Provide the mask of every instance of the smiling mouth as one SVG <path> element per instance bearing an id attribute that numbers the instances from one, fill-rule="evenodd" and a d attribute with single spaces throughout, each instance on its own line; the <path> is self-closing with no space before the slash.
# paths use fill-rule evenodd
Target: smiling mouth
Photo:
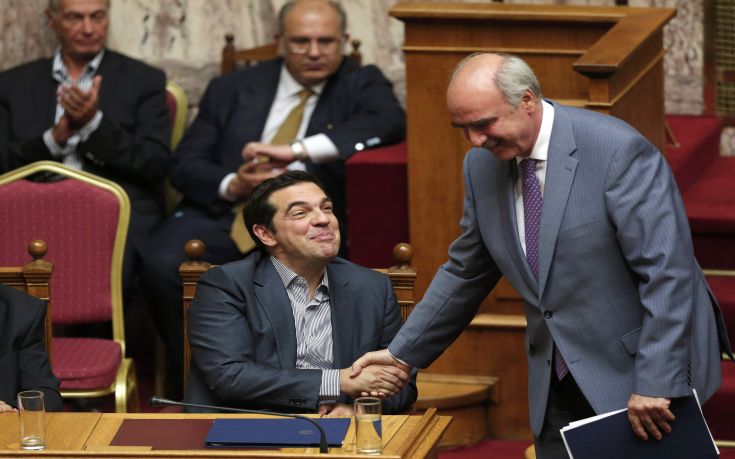
<path id="1" fill-rule="evenodd" d="M 323 233 L 319 233 L 314 235 L 310 237 L 310 239 L 318 242 L 322 242 L 331 241 L 335 239 L 334 233 L 329 232 L 325 232 Z"/>

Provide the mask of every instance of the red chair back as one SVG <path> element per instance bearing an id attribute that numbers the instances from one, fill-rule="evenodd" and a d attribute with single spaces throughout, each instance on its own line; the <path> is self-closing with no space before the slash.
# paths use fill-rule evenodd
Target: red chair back
<path id="1" fill-rule="evenodd" d="M 62 324 L 106 321 L 112 319 L 112 282 L 111 270 L 120 214 L 120 205 L 117 197 L 110 191 L 86 182 L 70 178 L 48 183 L 39 183 L 20 178 L 0 184 L 0 207 L 3 211 L 3 221 L 0 225 L 3 236 L 0 240 L 0 265 L 20 265 L 27 262 L 28 256 L 25 248 L 29 240 L 41 239 L 47 242 L 49 249 L 46 258 L 57 266 L 50 284 L 53 295 L 52 322 Z"/>

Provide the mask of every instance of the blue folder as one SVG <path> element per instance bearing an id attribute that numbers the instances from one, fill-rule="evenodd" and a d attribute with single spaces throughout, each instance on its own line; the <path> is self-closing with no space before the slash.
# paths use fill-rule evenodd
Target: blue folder
<path id="1" fill-rule="evenodd" d="M 216 419 L 213 424 L 205 440 L 205 446 L 210 447 L 280 447 L 319 446 L 319 431 L 314 425 L 303 419 L 294 418 L 292 419 Z M 329 446 L 341 447 L 350 423 L 350 418 L 322 418 L 313 420 L 319 423 L 325 432 Z"/>
<path id="2" fill-rule="evenodd" d="M 669 434 L 664 433 L 662 440 L 656 440 L 651 437 L 646 441 L 639 439 L 634 433 L 628 420 L 627 409 L 616 413 L 576 427 L 562 429 L 562 433 L 570 455 L 574 459 L 592 458 L 597 459 L 648 459 L 653 458 L 680 459 L 705 459 L 718 457 L 718 452 L 701 411 L 697 398 L 693 395 L 687 397 L 672 399 L 670 409 L 677 419 L 670 423 L 672 430 Z"/>

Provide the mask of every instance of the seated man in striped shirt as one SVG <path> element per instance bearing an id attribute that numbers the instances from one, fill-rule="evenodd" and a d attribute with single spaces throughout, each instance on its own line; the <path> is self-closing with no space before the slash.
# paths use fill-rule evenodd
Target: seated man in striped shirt
<path id="1" fill-rule="evenodd" d="M 210 270 L 202 277 L 189 313 L 189 334 L 193 360 L 185 400 L 190 403 L 291 412 L 316 412 L 334 415 L 352 415 L 350 400 L 363 392 L 379 391 L 391 395 L 384 399 L 383 411 L 391 414 L 405 410 L 416 400 L 415 376 L 393 367 L 368 367 L 357 377 L 350 377 L 352 362 L 366 351 L 386 348 L 401 325 L 400 311 L 390 281 L 386 276 L 336 257 L 340 243 L 339 225 L 332 209 L 332 202 L 317 179 L 305 171 L 291 171 L 262 183 L 253 191 L 243 213 L 247 228 L 259 249 L 242 259 Z"/>

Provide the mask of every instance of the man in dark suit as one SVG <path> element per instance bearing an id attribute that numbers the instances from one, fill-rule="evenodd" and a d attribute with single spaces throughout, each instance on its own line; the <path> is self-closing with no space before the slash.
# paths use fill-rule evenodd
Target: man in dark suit
<path id="1" fill-rule="evenodd" d="M 43 58 L 0 73 L 0 171 L 4 172 L 40 160 L 53 160 L 109 179 L 123 186 L 131 201 L 132 209 L 123 273 L 124 284 L 129 285 L 141 257 L 141 248 L 153 227 L 160 221 L 162 210 L 155 196 L 167 171 L 169 159 L 170 126 L 165 99 L 165 76 L 162 71 L 105 48 L 108 26 L 108 2 L 104 0 L 50 0 L 47 12 L 49 24 L 58 37 L 59 47 L 51 59 Z"/>
<path id="2" fill-rule="evenodd" d="M 177 268 L 184 259 L 183 247 L 188 240 L 196 238 L 206 242 L 205 260 L 219 264 L 239 259 L 251 246 L 238 246 L 231 237 L 238 204 L 243 202 L 257 184 L 290 168 L 306 169 L 318 176 L 333 200 L 341 231 L 346 240 L 345 160 L 354 153 L 369 147 L 401 141 L 405 134 L 405 116 L 393 93 L 391 84 L 375 66 L 360 67 L 343 56 L 346 20 L 339 4 L 324 0 L 302 0 L 285 4 L 279 15 L 280 41 L 283 57 L 211 81 L 200 103 L 198 115 L 186 133 L 174 156 L 170 177 L 173 184 L 183 195 L 183 201 L 153 238 L 144 266 L 144 278 L 150 294 L 150 303 L 157 306 L 164 340 L 175 362 L 182 356 L 181 286 Z M 271 161 L 266 164 L 251 160 L 256 157 Z M 284 127 L 292 124 L 293 130 L 284 135 Z M 241 233 L 247 237 L 243 226 Z"/>
<path id="3" fill-rule="evenodd" d="M 526 63 L 517 57 L 484 53 L 466 58 L 457 68 L 447 91 L 447 104 L 452 122 L 475 147 L 466 154 L 464 172 L 466 194 L 460 235 L 449 248 L 449 259 L 439 270 L 423 298 L 387 351 L 367 355 L 356 363 L 356 369 L 370 363 L 428 366 L 461 332 L 473 318 L 478 307 L 503 274 L 525 301 L 530 420 L 538 458 L 559 458 L 568 456 L 558 430 L 574 420 L 627 407 L 631 428 L 641 439 L 660 438 L 677 425 L 669 408 L 672 398 L 690 395 L 695 387 L 702 402 L 719 387 L 721 350 L 730 352 L 721 314 L 694 256 L 687 218 L 677 187 L 662 154 L 633 128 L 618 119 L 544 100 L 536 77 Z"/>
<path id="4" fill-rule="evenodd" d="M 42 301 L 4 285 L 0 285 L 0 375 L 0 412 L 16 410 L 16 394 L 24 390 L 38 390 L 44 393 L 45 410 L 50 411 L 61 411 L 62 401 L 59 390 L 60 385 L 58 380 L 52 373 L 44 341 L 46 304 Z"/>
<path id="5" fill-rule="evenodd" d="M 350 378 L 350 364 L 365 352 L 386 347 L 401 326 L 400 311 L 389 280 L 386 276 L 336 257 L 340 242 L 340 231 L 331 200 L 315 177 L 305 171 L 291 171 L 256 186 L 244 211 L 249 233 L 260 249 L 241 260 L 211 269 L 203 275 L 189 313 L 189 334 L 193 361 L 186 397 L 186 402 L 256 409 L 273 409 L 288 412 L 317 412 L 335 415 L 352 415 L 352 409 L 348 402 L 362 392 L 379 391 L 393 396 L 384 401 L 383 410 L 389 414 L 406 410 L 416 399 L 415 376 L 391 366 L 370 366 L 356 378 Z"/>

